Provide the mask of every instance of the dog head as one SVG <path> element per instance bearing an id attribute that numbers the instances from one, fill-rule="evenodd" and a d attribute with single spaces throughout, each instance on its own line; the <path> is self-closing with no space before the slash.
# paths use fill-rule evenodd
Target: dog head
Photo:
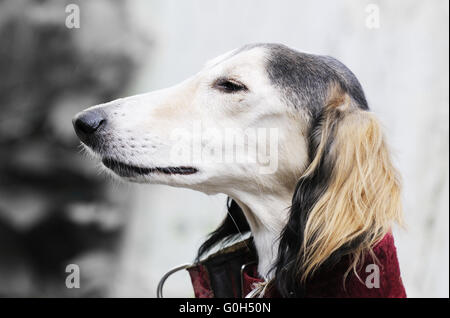
<path id="1" fill-rule="evenodd" d="M 295 109 L 289 105 L 286 94 L 277 84 L 277 65 L 272 65 L 272 75 L 267 67 L 272 58 L 273 48 L 269 45 L 252 45 L 227 53 L 208 62 L 199 73 L 175 86 L 145 94 L 124 98 L 89 108 L 76 116 L 73 121 L 76 133 L 82 141 L 109 171 L 129 181 L 155 183 L 186 187 L 210 193 L 221 192 L 229 194 L 237 183 L 277 186 L 284 187 L 288 184 L 292 187 L 304 169 L 307 161 L 306 135 L 308 118 L 308 109 Z"/>

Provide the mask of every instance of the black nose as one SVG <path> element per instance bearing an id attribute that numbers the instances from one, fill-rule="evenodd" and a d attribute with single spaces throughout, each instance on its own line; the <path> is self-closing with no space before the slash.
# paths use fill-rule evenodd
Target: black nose
<path id="1" fill-rule="evenodd" d="M 93 146 L 98 139 L 98 135 L 97 133 L 101 128 L 105 126 L 106 122 L 106 117 L 103 111 L 93 109 L 95 110 L 84 111 L 78 114 L 74 117 L 72 121 L 75 131 L 77 135 L 81 140 L 81 141 L 90 146 Z"/>

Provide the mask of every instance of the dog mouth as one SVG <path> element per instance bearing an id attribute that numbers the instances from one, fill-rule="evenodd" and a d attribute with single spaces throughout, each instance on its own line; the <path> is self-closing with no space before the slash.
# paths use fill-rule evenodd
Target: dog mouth
<path id="1" fill-rule="evenodd" d="M 130 177 L 138 175 L 146 175 L 155 173 L 159 173 L 169 175 L 190 175 L 198 172 L 197 168 L 185 166 L 171 167 L 152 167 L 150 168 L 146 167 L 142 167 L 126 164 L 122 162 L 109 158 L 103 158 L 102 163 L 108 168 L 113 171 L 117 174 L 122 177 Z"/>

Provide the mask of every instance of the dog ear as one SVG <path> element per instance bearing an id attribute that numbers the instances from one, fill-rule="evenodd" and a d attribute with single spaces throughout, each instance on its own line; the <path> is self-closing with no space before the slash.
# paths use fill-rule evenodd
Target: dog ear
<path id="1" fill-rule="evenodd" d="M 402 215 L 399 179 L 390 159 L 380 125 L 371 112 L 361 108 L 340 86 L 336 85 L 330 89 L 328 101 L 322 112 L 313 121 L 309 135 L 309 149 L 310 163 L 297 185 L 293 198 L 289 220 L 281 236 L 278 261 L 275 267 L 275 280 L 277 287 L 284 296 L 300 295 L 307 281 L 321 268 L 333 266 L 344 256 L 349 256 L 351 261 L 349 269 L 346 274 L 352 269 L 356 271 L 356 267 L 361 259 L 390 229 L 393 222 L 402 223 Z"/>

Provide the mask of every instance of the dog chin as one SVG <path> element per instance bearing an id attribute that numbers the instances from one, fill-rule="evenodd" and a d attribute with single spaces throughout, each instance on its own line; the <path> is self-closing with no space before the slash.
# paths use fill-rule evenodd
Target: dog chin
<path id="1" fill-rule="evenodd" d="M 148 167 L 140 165 L 136 165 L 132 163 L 125 163 L 116 159 L 108 157 L 104 157 L 102 160 L 103 165 L 107 168 L 111 170 L 119 176 L 125 179 L 142 179 L 139 177 L 153 176 L 158 175 L 171 176 L 180 175 L 185 176 L 195 174 L 199 171 L 197 168 L 189 166 L 156 166 Z"/>
<path id="2" fill-rule="evenodd" d="M 101 162 L 101 170 L 115 179 L 129 182 L 140 183 L 144 183 L 163 184 L 175 186 L 184 186 L 193 183 L 195 184 L 199 174 L 199 169 L 192 166 L 181 165 L 165 166 L 160 165 L 147 167 L 142 165 L 142 163 L 134 163 L 130 162 L 126 163 L 108 154 L 102 154 L 92 149 L 88 146 L 82 143 L 85 154 L 92 158 Z M 191 176 L 196 174 L 196 177 Z"/>

